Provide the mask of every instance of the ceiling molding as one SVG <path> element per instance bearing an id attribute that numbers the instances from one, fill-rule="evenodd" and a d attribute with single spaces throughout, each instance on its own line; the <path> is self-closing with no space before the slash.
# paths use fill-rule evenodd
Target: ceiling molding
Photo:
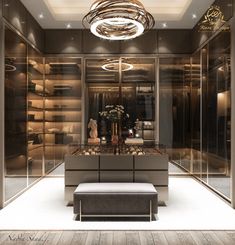
<path id="1" fill-rule="evenodd" d="M 21 0 L 21 1 L 38 22 L 42 28 L 47 29 L 66 29 L 66 25 L 70 23 L 71 28 L 78 29 L 83 28 L 82 23 L 82 19 L 86 13 L 88 13 L 91 5 L 95 0 L 28 0 Z M 163 24 L 163 23 L 167 23 L 164 28 L 177 29 L 192 29 L 209 7 L 215 0 L 141 0 L 147 11 L 148 11 L 154 16 L 156 23 L 155 28 L 163 28 Z M 191 18 L 194 13 L 198 18 Z M 43 14 L 43 18 L 39 18 L 39 14 Z"/>

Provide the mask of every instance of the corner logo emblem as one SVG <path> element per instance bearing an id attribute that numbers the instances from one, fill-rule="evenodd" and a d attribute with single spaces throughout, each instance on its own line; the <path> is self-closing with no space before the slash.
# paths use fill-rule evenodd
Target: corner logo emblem
<path id="1" fill-rule="evenodd" d="M 219 6 L 214 5 L 209 8 L 204 16 L 202 21 L 198 23 L 199 27 L 199 31 L 206 31 L 204 32 L 214 31 L 218 30 L 225 22 L 224 17 L 224 15 Z"/>

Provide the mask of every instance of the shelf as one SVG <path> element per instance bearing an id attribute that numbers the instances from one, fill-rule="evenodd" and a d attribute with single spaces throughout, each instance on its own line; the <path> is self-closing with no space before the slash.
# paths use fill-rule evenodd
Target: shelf
<path id="1" fill-rule="evenodd" d="M 45 121 L 43 120 L 28 120 L 29 123 L 43 123 Z"/>
<path id="2" fill-rule="evenodd" d="M 36 92 L 30 91 L 28 91 L 28 96 L 33 96 L 40 97 L 42 99 L 44 95 L 45 97 L 45 93 L 41 92 L 38 92 L 34 91 Z"/>
<path id="3" fill-rule="evenodd" d="M 45 96 L 45 99 L 58 100 L 81 100 L 81 95 L 77 96 Z"/>
<path id="4" fill-rule="evenodd" d="M 32 107 L 28 107 L 28 111 L 36 111 L 43 112 L 43 108 Z"/>
<path id="5" fill-rule="evenodd" d="M 28 135 L 33 134 L 43 134 L 43 132 L 28 132 Z"/>
<path id="6" fill-rule="evenodd" d="M 59 111 L 67 112 L 65 111 L 72 112 L 81 112 L 81 109 L 75 108 L 45 108 L 45 111 L 52 112 L 61 112 Z"/>
<path id="7" fill-rule="evenodd" d="M 39 144 L 35 145 L 28 145 L 28 150 L 31 151 L 32 151 L 39 148 L 43 147 L 43 144 Z"/>
<path id="8" fill-rule="evenodd" d="M 43 133 L 46 135 L 46 134 L 50 135 L 59 134 L 74 135 L 80 135 L 80 133 L 75 133 L 61 132 L 56 132 L 52 133 L 48 132 Z"/>
<path id="9" fill-rule="evenodd" d="M 50 123 L 81 123 L 81 121 L 65 121 L 67 120 L 63 121 L 53 121 L 45 120 L 45 122 Z"/>

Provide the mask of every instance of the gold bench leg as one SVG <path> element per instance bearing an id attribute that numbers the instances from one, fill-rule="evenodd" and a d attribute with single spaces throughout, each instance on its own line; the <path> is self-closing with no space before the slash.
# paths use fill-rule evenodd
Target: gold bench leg
<path id="1" fill-rule="evenodd" d="M 81 223 L 82 220 L 82 213 L 81 206 L 82 208 L 81 201 L 80 199 L 80 209 L 79 207 L 80 211 L 80 215 L 79 213 L 80 221 Z"/>

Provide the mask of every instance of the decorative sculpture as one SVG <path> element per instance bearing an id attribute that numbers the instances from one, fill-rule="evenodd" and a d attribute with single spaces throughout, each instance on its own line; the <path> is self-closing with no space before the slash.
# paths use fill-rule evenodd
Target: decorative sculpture
<path id="1" fill-rule="evenodd" d="M 98 136 L 97 127 L 97 121 L 92 119 L 93 118 L 91 118 L 88 124 L 88 129 L 90 129 L 89 136 L 90 134 L 90 138 L 88 139 L 88 143 L 99 143 L 100 141 L 100 139 L 96 136 Z"/>

